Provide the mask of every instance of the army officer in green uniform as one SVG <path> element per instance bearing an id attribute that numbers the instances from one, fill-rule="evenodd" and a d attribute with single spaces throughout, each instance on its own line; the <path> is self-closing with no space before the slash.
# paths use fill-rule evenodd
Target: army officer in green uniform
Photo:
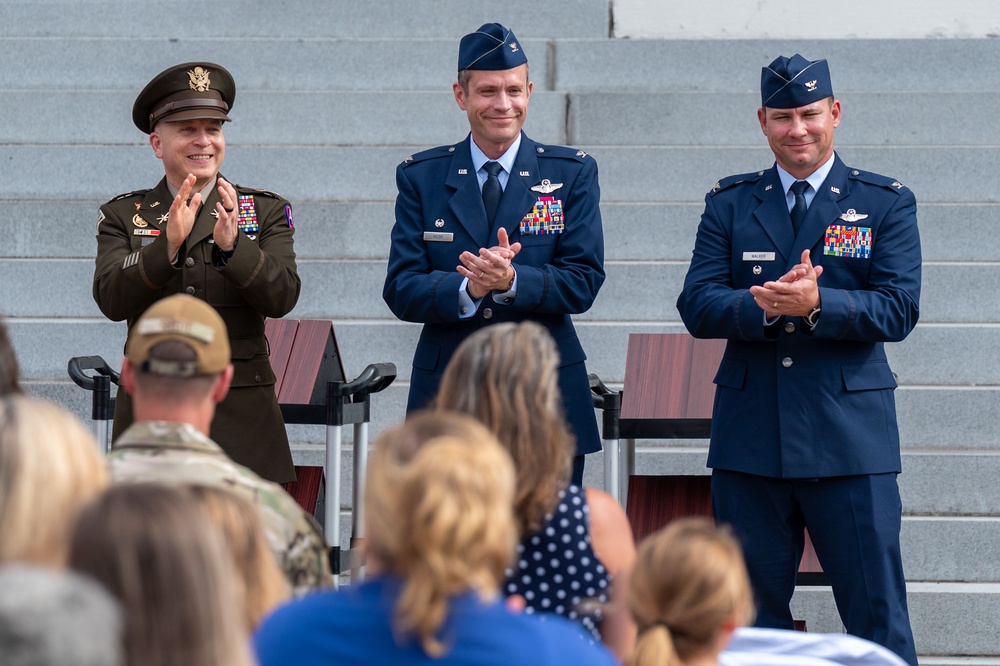
<path id="1" fill-rule="evenodd" d="M 207 61 L 175 65 L 156 76 L 139 94 L 133 106 L 133 123 L 148 136 L 154 155 L 164 163 L 165 176 L 154 188 L 121 194 L 100 207 L 97 232 L 98 247 L 93 292 L 98 306 L 112 321 L 128 320 L 129 330 L 149 305 L 166 296 L 184 292 L 206 301 L 218 310 L 228 329 L 235 372 L 230 393 L 218 407 L 209 435 L 234 459 L 265 478 L 279 483 L 295 480 L 287 437 L 274 392 L 274 379 L 264 332 L 264 317 L 280 318 L 295 306 L 300 290 L 293 246 L 292 205 L 275 194 L 234 185 L 219 173 L 225 154 L 223 123 L 230 120 L 236 85 L 227 69 Z M 114 439 L 132 422 L 131 402 L 124 390 L 118 391 L 113 434 Z"/>

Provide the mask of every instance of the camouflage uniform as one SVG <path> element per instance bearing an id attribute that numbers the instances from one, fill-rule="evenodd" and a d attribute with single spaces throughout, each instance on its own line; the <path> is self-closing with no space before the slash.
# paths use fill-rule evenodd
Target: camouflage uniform
<path id="1" fill-rule="evenodd" d="M 328 548 L 319 526 L 313 517 L 307 513 L 277 484 L 262 479 L 249 469 L 232 462 L 218 445 L 189 424 L 157 421 L 136 423 L 129 427 L 114 444 L 108 459 L 109 471 L 114 482 L 158 482 L 178 484 L 202 484 L 229 489 L 250 501 L 258 508 L 267 538 L 295 594 L 299 596 L 313 589 L 330 585 L 332 581 L 328 558 Z"/>

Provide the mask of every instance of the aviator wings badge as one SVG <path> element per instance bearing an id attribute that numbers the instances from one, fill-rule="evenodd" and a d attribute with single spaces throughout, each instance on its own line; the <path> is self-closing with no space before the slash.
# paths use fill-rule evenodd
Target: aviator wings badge
<path id="1" fill-rule="evenodd" d="M 539 185 L 533 186 L 529 189 L 532 191 L 538 192 L 542 194 L 549 194 L 562 187 L 563 183 L 552 183 L 547 179 L 543 179 Z"/>

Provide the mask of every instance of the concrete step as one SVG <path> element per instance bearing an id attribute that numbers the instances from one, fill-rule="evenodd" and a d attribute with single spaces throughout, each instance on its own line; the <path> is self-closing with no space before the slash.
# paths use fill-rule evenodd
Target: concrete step
<path id="1" fill-rule="evenodd" d="M 726 94 L 726 104 L 720 104 L 718 92 L 631 92 L 603 90 L 599 92 L 574 92 L 570 94 L 570 142 L 585 145 L 682 145 L 707 146 L 764 143 L 756 112 L 761 103 L 758 92 Z M 842 102 L 843 116 L 836 133 L 836 145 L 840 147 L 859 145 L 979 145 L 983 136 L 996 136 L 1000 129 L 1000 120 L 988 111 L 1000 102 L 1000 95 L 993 92 L 890 92 L 848 91 L 838 95 Z M 943 108 L 955 122 L 940 123 Z"/>
<path id="2" fill-rule="evenodd" d="M 575 91 L 594 90 L 635 92 L 696 91 L 730 94 L 759 91 L 760 70 L 778 56 L 800 53 L 811 59 L 825 58 L 829 61 L 834 90 L 839 94 L 849 92 L 963 92 L 998 89 L 1000 71 L 980 72 L 968 67 L 968 62 L 991 61 L 996 57 L 997 43 L 987 39 L 928 39 L 740 40 L 736 39 L 676 40 L 635 39 L 625 40 L 559 39 L 555 48 L 557 89 Z"/>
<path id="3" fill-rule="evenodd" d="M 336 91 L 239 91 L 233 114 L 233 122 L 226 126 L 226 138 L 232 144 L 337 146 L 342 145 L 372 146 L 377 145 L 436 144 L 461 138 L 470 131 L 467 116 L 456 104 L 450 85 L 444 82 L 436 92 Z M 64 145 L 114 144 L 147 146 L 147 136 L 132 125 L 130 112 L 141 82 L 132 91 L 68 90 L 52 92 L 46 104 L 40 106 L 38 90 L 10 90 L 0 95 L 0 117 L 32 119 L 31 123 L 8 123 L 0 126 L 0 143 Z M 567 94 L 539 91 L 532 95 L 530 110 L 532 127 L 555 142 L 565 143 Z"/>
<path id="4" fill-rule="evenodd" d="M 233 15 L 226 21 L 192 21 L 191 17 L 204 10 L 204 5 L 193 0 L 177 0 L 170 5 L 170 12 L 156 5 L 126 0 L 51 0 L 41 3 L 30 0 L 6 0 L 0 7 L 0 37 L 42 37 L 119 39 L 126 33 L 122 28 L 124 22 L 137 28 L 127 32 L 174 39 L 308 39 L 402 38 L 406 40 L 444 37 L 455 40 L 486 22 L 497 21 L 511 27 L 520 38 L 588 37 L 603 38 L 608 36 L 610 15 L 608 0 L 572 0 L 546 5 L 526 0 L 513 0 L 500 5 L 453 0 L 437 0 L 432 7 L 398 0 L 376 3 L 360 3 L 347 0 L 284 0 L 277 2 L 262 0 L 242 0 L 233 7 Z"/>
<path id="5" fill-rule="evenodd" d="M 218 63 L 232 72 L 239 90 L 321 91 L 328 90 L 411 90 L 446 91 L 456 79 L 458 38 L 400 38 L 344 39 L 321 37 L 261 37 L 258 24 L 252 37 L 165 36 L 159 29 L 160 18 L 144 24 L 119 17 L 112 23 L 119 34 L 109 40 L 78 37 L 25 38 L 14 36 L 0 38 L 0 48 L 7 54 L 6 65 L 0 73 L 0 89 L 45 91 L 68 90 L 128 91 L 134 97 L 155 74 L 176 64 L 198 59 Z M 547 74 L 552 71 L 548 39 L 524 39 L 520 44 L 531 63 L 532 77 L 541 89 L 551 89 Z M 179 14 L 186 34 L 192 28 L 189 14 Z M 203 21 L 205 30 L 217 30 L 218 21 Z M 481 23 L 472 21 L 461 33 L 475 30 Z M 129 35 L 121 37 L 123 21 L 127 21 Z M 297 104 L 296 95 L 289 95 L 289 108 Z M 122 111 L 128 120 L 132 101 Z M 228 23 L 236 26 L 241 20 L 235 16 Z M 436 18 L 444 15 L 435 10 L 429 13 Z M 328 26 L 316 23 L 321 31 Z M 448 0 L 457 4 L 463 0 Z"/>
<path id="6" fill-rule="evenodd" d="M 0 284 L 20 285 L 19 289 L 0 292 L 0 312 L 12 317 L 101 317 L 92 296 L 93 261 L 88 259 L 0 259 Z M 304 286 L 297 305 L 290 315 L 294 318 L 327 319 L 393 319 L 392 314 L 380 297 L 387 264 L 381 260 L 300 260 L 297 267 Z M 582 321 L 633 321 L 656 322 L 680 320 L 675 308 L 676 295 L 680 293 L 688 262 L 606 262 L 607 279 L 592 309 L 578 317 Z M 1000 264 L 924 264 L 921 309 L 922 323 L 1000 323 L 1000 312 L 983 308 L 1000 290 Z M 976 279 L 969 279 L 974 270 Z"/>
<path id="7" fill-rule="evenodd" d="M 226 138 L 236 143 L 310 145 L 434 145 L 468 133 L 467 117 L 457 106 L 447 82 L 434 91 L 266 91 L 241 89 Z M 546 92 L 539 87 L 532 96 L 529 127 L 533 135 L 552 137 L 551 141 L 584 145 L 693 146 L 766 145 L 755 114 L 760 98 L 751 92 L 733 95 L 721 106 L 715 93 Z M 987 111 L 1000 103 L 1000 93 L 847 93 L 842 96 L 844 115 L 836 134 L 837 146 L 935 146 L 980 145 L 982 137 L 1000 134 L 1000 120 Z M 0 100 L 0 115 L 12 118 L 32 118 L 31 124 L 11 123 L 0 127 L 0 143 L 51 144 L 146 144 L 146 137 L 133 126 L 129 115 L 137 90 L 60 90 L 49 93 L 47 104 L 38 105 L 38 90 L 6 90 Z M 953 122 L 937 123 L 942 109 L 954 104 L 957 108 L 949 114 Z"/>
<path id="8" fill-rule="evenodd" d="M 1000 387 L 1000 367 L 993 359 L 1000 358 L 1000 326 L 976 326 L 920 324 L 904 342 L 887 346 L 887 354 L 898 381 L 904 387 L 935 387 L 939 390 L 951 387 L 961 390 L 974 386 Z M 65 364 L 71 356 L 100 355 L 114 365 L 119 364 L 126 333 L 124 323 L 95 318 L 68 319 L 17 317 L 6 322 L 19 357 L 22 374 L 30 378 L 61 378 L 65 376 Z M 390 319 L 365 320 L 339 319 L 333 322 L 347 375 L 356 376 L 369 363 L 387 361 L 396 363 L 401 380 L 409 378 L 411 357 L 421 326 Z M 676 318 L 672 321 L 636 322 L 577 320 L 577 329 L 589 357 L 588 369 L 607 383 L 620 384 L 624 378 L 628 338 L 631 333 L 683 333 L 685 329 Z M 952 350 L 946 355 L 940 354 L 941 349 Z"/>
<path id="9" fill-rule="evenodd" d="M 391 201 L 396 197 L 394 169 L 405 157 L 428 146 L 343 147 L 337 146 L 262 146 L 229 142 L 224 173 L 240 184 L 268 188 L 296 201 Z M 718 179 L 727 175 L 769 168 L 774 160 L 764 141 L 755 141 L 753 146 L 664 147 L 581 146 L 599 162 L 602 200 L 609 202 L 700 202 Z M 141 146 L 1 145 L 0 156 L 8 166 L 9 177 L 0 182 L 0 199 L 106 199 L 120 192 L 154 185 L 162 176 L 162 165 Z M 1000 201 L 991 174 L 1000 169 L 1000 151 L 987 144 L 976 148 L 904 146 L 880 147 L 848 147 L 840 153 L 846 163 L 897 178 L 916 193 L 920 202 L 987 203 Z M 535 135 L 528 126 L 528 133 L 545 144 L 559 138 Z M 55 188 L 52 183 L 52 173 L 63 174 Z"/>
<path id="10" fill-rule="evenodd" d="M 0 200 L 0 235 L 9 241 L 0 246 L 0 258 L 63 257 L 91 258 L 96 254 L 95 227 L 98 207 L 110 194 L 103 199 L 73 200 Z M 300 259 L 361 259 L 386 260 L 389 249 L 389 236 L 394 219 L 393 202 L 323 201 L 293 201 L 296 224 L 296 249 Z M 607 261 L 689 261 L 699 220 L 704 207 L 703 202 L 681 203 L 646 203 L 606 202 L 601 206 L 605 235 L 605 253 Z M 918 214 L 924 262 L 993 262 L 1000 256 L 1000 234 L 994 233 L 1000 209 L 997 204 L 938 204 L 920 202 Z"/>
<path id="11" fill-rule="evenodd" d="M 997 640 L 995 619 L 1000 611 L 1000 583 L 907 583 L 908 605 L 917 651 L 920 656 L 947 656 L 1000 657 L 1000 644 Z M 792 601 L 793 616 L 797 619 L 805 619 L 810 632 L 843 632 L 843 628 L 829 587 L 799 587 Z M 921 659 L 921 663 L 935 663 Z"/>

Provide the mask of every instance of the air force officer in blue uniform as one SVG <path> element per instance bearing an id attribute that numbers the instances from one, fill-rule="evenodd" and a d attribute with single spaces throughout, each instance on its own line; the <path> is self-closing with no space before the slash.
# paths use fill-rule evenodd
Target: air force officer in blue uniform
<path id="1" fill-rule="evenodd" d="M 574 476 L 582 477 L 582 455 L 600 450 L 600 441 L 584 362 L 586 357 L 569 315 L 588 311 L 605 279 L 597 165 L 584 151 L 535 143 L 522 132 L 532 88 L 525 51 L 510 30 L 493 22 L 461 39 L 454 95 L 458 106 L 467 113 L 472 133 L 457 144 L 435 148 L 406 158 L 396 171 L 398 193 L 389 262 L 382 296 L 394 314 L 402 320 L 424 323 L 413 361 L 408 410 L 424 407 L 436 394 L 440 377 L 458 344 L 478 328 L 501 322 L 532 320 L 546 326 L 556 341 L 561 358 L 560 383 L 566 416 L 578 442 Z"/>
<path id="2" fill-rule="evenodd" d="M 826 60 L 778 57 L 762 71 L 760 123 L 777 163 L 767 170 L 725 178 L 709 192 L 696 239 L 693 257 L 677 307 L 687 328 L 696 337 L 729 340 L 715 379 L 716 393 L 708 464 L 713 468 L 712 499 L 717 521 L 732 524 L 742 540 L 757 600 L 759 627 L 793 628 L 789 605 L 807 527 L 848 632 L 884 645 L 915 666 L 916 656 L 909 621 L 899 542 L 902 509 L 895 476 L 902 470 L 893 393 L 896 383 L 882 344 L 904 339 L 918 321 L 921 260 L 914 195 L 897 180 L 846 166 L 833 149 L 833 134 L 841 119 L 841 105 L 834 97 Z"/>

